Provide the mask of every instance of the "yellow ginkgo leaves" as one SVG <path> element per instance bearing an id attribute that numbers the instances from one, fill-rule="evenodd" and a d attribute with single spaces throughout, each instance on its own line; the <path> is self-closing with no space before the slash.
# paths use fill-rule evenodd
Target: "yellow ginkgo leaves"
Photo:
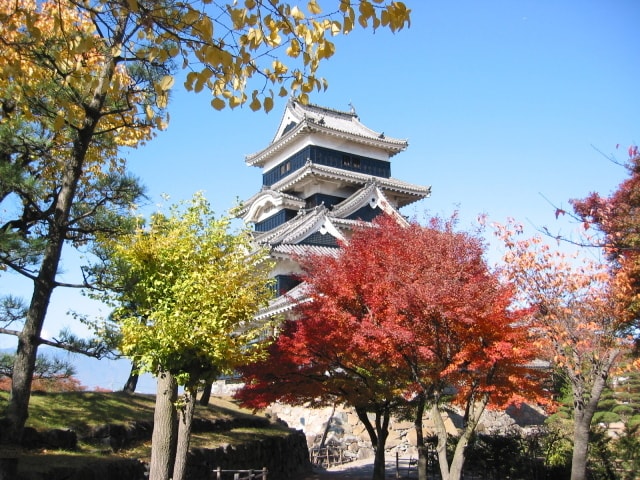
<path id="1" fill-rule="evenodd" d="M 135 114 L 150 123 L 149 127 L 160 128 L 166 123 L 161 111 L 168 107 L 169 92 L 173 85 L 174 62 L 180 56 L 183 68 L 189 69 L 184 87 L 197 92 L 208 89 L 215 98 L 211 103 L 214 109 L 234 108 L 248 102 L 251 109 L 270 110 L 276 91 L 278 96 L 295 95 L 305 102 L 312 91 L 326 88 L 328 82 L 317 75 L 321 64 L 335 54 L 336 46 L 329 38 L 348 33 L 356 26 L 375 29 L 383 26 L 394 32 L 409 24 L 410 11 L 403 2 L 388 0 L 335 0 L 322 3 L 312 0 L 298 4 L 281 0 L 262 2 L 253 0 L 218 2 L 202 0 L 191 2 L 166 1 L 161 9 L 142 8 L 139 0 L 100 0 L 101 9 L 89 8 L 78 2 L 52 0 L 43 3 L 23 0 L 19 9 L 6 5 L 1 13 L 16 28 L 6 30 L 2 35 L 22 36 L 36 42 L 45 37 L 54 39 L 61 46 L 53 56 L 54 61 L 49 77 L 59 75 L 59 83 L 90 97 L 122 93 L 131 85 L 128 72 L 133 60 L 164 70 L 152 86 L 152 99 L 141 89 L 137 89 L 136 97 L 123 99 L 123 105 L 136 105 L 126 123 L 136 125 Z M 55 118 L 54 127 L 58 128 L 84 121 L 84 109 L 68 108 L 56 100 L 65 113 Z M 3 78 L 9 79 L 16 76 L 15 57 L 4 55 Z M 16 67 L 36 78 L 48 78 L 43 74 L 34 72 L 32 64 Z M 118 71 L 114 68 L 117 63 L 125 66 Z M 133 138 L 128 138 L 125 143 L 131 146 Z M 59 15 L 46 15 L 54 10 Z"/>
<path id="2" fill-rule="evenodd" d="M 327 38 L 342 34 L 348 34 L 356 24 L 364 28 L 374 28 L 385 27 L 394 32 L 409 24 L 410 10 L 401 2 L 379 0 L 335 0 L 335 13 L 325 13 L 316 0 L 306 1 L 306 6 L 275 0 L 271 1 L 268 6 L 254 0 L 247 0 L 219 7 L 220 15 L 215 17 L 216 32 L 213 38 L 213 26 L 208 24 L 205 17 L 196 21 L 192 12 L 187 19 L 195 24 L 192 33 L 199 41 L 194 51 L 201 65 L 188 74 L 186 88 L 198 91 L 208 87 L 216 99 L 210 103 L 217 109 L 228 107 L 234 108 L 248 100 L 251 110 L 263 109 L 268 110 L 273 100 L 273 90 L 264 87 L 252 89 L 250 96 L 245 91 L 251 78 L 257 75 L 280 88 L 278 95 L 295 95 L 302 101 L 307 101 L 309 93 L 316 89 L 324 89 L 327 85 L 326 79 L 318 79 L 317 72 L 322 62 L 332 57 L 336 50 L 335 44 Z"/>

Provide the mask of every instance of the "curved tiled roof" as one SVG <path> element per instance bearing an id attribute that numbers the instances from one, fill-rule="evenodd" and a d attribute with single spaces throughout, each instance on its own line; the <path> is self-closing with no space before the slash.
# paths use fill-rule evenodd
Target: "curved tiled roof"
<path id="1" fill-rule="evenodd" d="M 269 231 L 256 236 L 255 240 L 260 243 L 264 244 L 295 243 L 287 240 L 293 236 L 299 238 L 312 233 L 319 228 L 317 224 L 322 220 L 327 211 L 326 207 L 322 206 L 318 206 L 307 212 L 301 211 L 296 217 L 281 225 Z"/>
<path id="2" fill-rule="evenodd" d="M 254 237 L 254 240 L 260 244 L 279 245 L 296 244 L 303 240 L 312 234 L 325 228 L 327 233 L 337 238 L 336 235 L 341 235 L 340 231 L 352 230 L 354 226 L 362 222 L 357 220 L 347 219 L 338 217 L 324 206 L 320 205 L 308 211 L 299 213 L 296 217 L 281 225 L 267 232 L 262 232 Z M 331 233 L 332 228 L 336 230 Z"/>
<path id="3" fill-rule="evenodd" d="M 289 194 L 271 189 L 264 189 L 259 192 L 244 202 L 242 206 L 234 211 L 234 214 L 239 217 L 243 217 L 248 214 L 256 202 L 259 202 L 264 199 L 269 198 L 279 199 L 281 204 L 293 208 L 304 208 L 305 204 L 304 200 L 294 195 Z"/>
<path id="4" fill-rule="evenodd" d="M 268 306 L 260 310 L 254 318 L 254 322 L 268 319 L 292 310 L 299 303 L 310 300 L 305 295 L 306 284 L 302 283 L 291 289 L 284 295 L 278 297 L 271 301 Z"/>
<path id="5" fill-rule="evenodd" d="M 366 174 L 318 164 L 308 163 L 308 164 L 270 186 L 273 190 L 284 191 L 290 190 L 294 185 L 309 176 L 315 176 L 329 180 L 339 180 L 358 185 L 369 183 L 374 180 L 382 189 L 416 197 L 416 200 L 430 196 L 431 187 L 413 184 L 392 178 L 376 177 Z"/>
<path id="6" fill-rule="evenodd" d="M 270 145 L 258 152 L 246 156 L 245 160 L 248 165 L 262 166 L 270 158 L 275 155 L 300 135 L 306 135 L 311 132 L 315 132 L 334 137 L 349 140 L 355 143 L 364 144 L 385 151 L 390 156 L 405 150 L 408 144 L 407 140 L 388 137 L 382 132 L 375 131 L 362 124 L 356 114 L 352 112 L 343 112 L 314 105 L 304 105 L 295 101 L 289 101 L 278 132 Z M 289 129 L 284 123 L 290 116 L 290 123 L 295 123 L 294 127 Z"/>
<path id="7" fill-rule="evenodd" d="M 294 218 L 269 231 L 257 233 L 253 239 L 260 244 L 273 245 L 273 252 L 287 253 L 294 250 L 294 246 L 315 232 L 323 230 L 339 239 L 343 231 L 351 231 L 356 225 L 363 224 L 360 220 L 344 218 L 369 203 L 372 191 L 376 198 L 376 205 L 389 213 L 396 215 L 400 219 L 404 219 L 397 211 L 388 205 L 388 201 L 382 191 L 374 184 L 370 184 L 357 192 L 343 202 L 335 206 L 330 210 L 322 204 L 307 211 L 302 211 Z M 308 246 L 300 246 L 300 248 L 308 248 Z"/>
<path id="8" fill-rule="evenodd" d="M 281 244 L 274 246 L 271 250 L 271 254 L 275 256 L 281 256 L 287 258 L 308 255 L 330 255 L 334 256 L 338 254 L 339 249 L 335 247 L 303 244 Z"/>
<path id="9" fill-rule="evenodd" d="M 390 213 L 389 208 L 393 210 L 393 208 L 389 206 L 384 195 L 377 185 L 376 181 L 369 183 L 349 197 L 340 203 L 333 206 L 332 214 L 342 218 L 347 217 L 361 208 L 367 203 L 371 204 L 372 198 L 377 206 L 379 203 L 383 209 L 389 213 Z M 383 202 L 378 202 L 379 199 L 383 199 Z"/>

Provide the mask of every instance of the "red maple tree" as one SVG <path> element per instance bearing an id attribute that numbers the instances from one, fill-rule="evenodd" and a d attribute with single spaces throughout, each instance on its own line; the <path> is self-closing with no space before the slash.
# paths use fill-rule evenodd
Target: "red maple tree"
<path id="1" fill-rule="evenodd" d="M 609 197 L 603 197 L 597 193 L 592 193 L 583 199 L 571 201 L 575 214 L 587 229 L 592 228 L 600 233 L 600 237 L 593 239 L 593 244 L 603 248 L 619 279 L 618 284 L 627 286 L 627 290 L 618 292 L 619 297 L 623 299 L 634 319 L 627 324 L 627 331 L 638 330 L 640 314 L 640 156 L 637 145 L 628 148 L 629 157 L 624 166 L 630 174 Z"/>
<path id="2" fill-rule="evenodd" d="M 245 370 L 246 384 L 238 396 L 247 405 L 260 408 L 274 401 L 298 404 L 343 402 L 354 407 L 370 434 L 376 452 L 374 479 L 384 478 L 384 448 L 389 416 L 396 408 L 411 402 L 416 406 L 417 441 L 422 442 L 422 412 L 427 401 L 432 405 L 431 414 L 436 426 L 441 474 L 444 479 L 460 479 L 466 445 L 486 405 L 501 406 L 530 394 L 530 399 L 537 399 L 541 388 L 537 372 L 527 367 L 537 354 L 525 321 L 526 312 L 512 308 L 512 288 L 502 284 L 484 261 L 485 244 L 478 235 L 455 231 L 455 217 L 447 221 L 435 218 L 427 226 L 403 222 L 391 216 L 381 216 L 370 226 L 360 226 L 335 257 L 311 256 L 300 259 L 308 301 L 297 304 L 295 319 L 287 322 L 272 347 L 270 359 Z M 454 456 L 449 463 L 446 454 L 447 434 L 440 411 L 446 392 L 464 410 L 464 424 Z M 368 423 L 366 412 L 376 413 L 375 427 Z"/>

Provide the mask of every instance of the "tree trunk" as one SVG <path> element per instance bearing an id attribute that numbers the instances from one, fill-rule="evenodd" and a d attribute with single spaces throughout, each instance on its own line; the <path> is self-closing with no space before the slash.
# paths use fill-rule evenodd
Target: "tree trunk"
<path id="1" fill-rule="evenodd" d="M 175 461 L 177 432 L 178 428 L 175 404 L 177 397 L 177 382 L 175 377 L 167 372 L 160 372 L 157 379 L 157 389 L 154 418 L 149 478 L 155 480 L 169 480 L 173 471 Z"/>
<path id="2" fill-rule="evenodd" d="M 582 416 L 580 419 L 576 418 L 574 419 L 573 444 L 571 471 L 571 480 L 586 480 L 586 471 L 588 450 L 590 426 L 591 421 Z"/>
<path id="3" fill-rule="evenodd" d="M 390 416 L 390 406 L 385 404 L 378 409 L 375 413 L 375 428 L 371 423 L 366 410 L 362 408 L 355 407 L 357 416 L 363 423 L 369 435 L 375 454 L 374 459 L 373 480 L 384 480 L 386 467 L 385 462 L 385 446 L 388 435 L 388 431 Z"/>
<path id="4" fill-rule="evenodd" d="M 376 431 L 373 425 L 372 425 L 368 416 L 368 412 L 363 408 L 355 407 L 356 413 L 359 419 L 363 424 L 370 438 L 371 443 L 374 450 L 377 448 L 378 440 Z"/>
<path id="5" fill-rule="evenodd" d="M 46 243 L 37 277 L 34 281 L 34 289 L 23 327 L 18 339 L 18 348 L 14 364 L 11 391 L 5 417 L 8 433 L 3 437 L 11 443 L 20 443 L 27 418 L 33 374 L 40 337 L 53 290 L 57 286 L 56 277 L 66 236 L 69 228 L 70 213 L 82 174 L 88 149 L 93 141 L 95 131 L 100 119 L 107 92 L 115 71 L 115 58 L 111 57 L 103 65 L 102 70 L 96 73 L 96 82 L 92 97 L 88 104 L 84 105 L 86 115 L 82 128 L 77 131 L 74 139 L 71 158 L 65 163 L 60 185 L 52 205 L 52 214 L 45 237 Z"/>
<path id="6" fill-rule="evenodd" d="M 138 366 L 136 362 L 132 360 L 132 364 L 129 376 L 123 388 L 123 393 L 131 394 L 135 393 L 135 392 L 139 378 L 138 370 Z"/>
<path id="7" fill-rule="evenodd" d="M 5 438 L 9 443 L 20 444 L 25 424 L 28 417 L 28 409 L 34 370 L 40 338 L 51 297 L 56 284 L 56 276 L 66 235 L 69 214 L 81 173 L 84 157 L 79 158 L 75 156 L 65 171 L 61 188 L 56 198 L 54 216 L 46 236 L 47 241 L 37 278 L 34 282 L 33 293 L 22 330 L 18 337 L 18 346 L 14 363 L 11 392 L 6 412 L 7 434 Z"/>
<path id="8" fill-rule="evenodd" d="M 204 388 L 199 402 L 201 406 L 208 406 L 209 404 L 210 399 L 212 391 L 212 382 L 207 382 Z"/>
<path id="9" fill-rule="evenodd" d="M 484 393 L 479 401 L 475 402 L 472 397 L 469 401 L 465 415 L 464 422 L 464 428 L 458 440 L 450 465 L 446 457 L 446 449 L 447 435 L 446 428 L 438 407 L 438 403 L 434 402 L 432 409 L 432 415 L 438 438 L 437 451 L 442 480 L 460 480 L 462 477 L 462 472 L 465 460 L 466 450 L 470 439 L 477 426 L 481 416 L 488 403 L 489 397 Z"/>
<path id="10" fill-rule="evenodd" d="M 597 404 L 606 385 L 609 372 L 619 356 L 619 350 L 613 348 L 601 362 L 592 374 L 593 383 L 586 399 L 584 393 L 586 388 L 584 375 L 570 375 L 574 404 L 574 431 L 571 473 L 571 480 L 585 480 L 587 476 L 587 464 L 590 430 L 592 419 L 597 409 Z"/>
<path id="11" fill-rule="evenodd" d="M 172 480 L 184 480 L 186 472 L 192 423 L 195 407 L 196 397 L 195 388 L 193 389 L 186 389 L 183 398 L 183 403 L 178 413 L 178 425 L 177 446 Z"/>
<path id="12" fill-rule="evenodd" d="M 448 463 L 446 447 L 447 441 L 447 431 L 441 414 L 439 410 L 437 401 L 435 401 L 431 409 L 431 418 L 434 423 L 437 436 L 437 441 L 436 450 L 438 462 L 441 474 L 442 480 L 449 480 L 449 463 Z"/>
<path id="13" fill-rule="evenodd" d="M 37 354 L 38 342 L 42 329 L 53 287 L 46 287 L 35 282 L 34 293 L 23 328 L 18 338 L 18 346 L 14 362 L 10 396 L 6 411 L 6 431 L 3 437 L 3 441 L 13 444 L 21 444 L 24 426 L 28 417 L 28 407 L 30 399 L 31 387 Z"/>
<path id="14" fill-rule="evenodd" d="M 379 441 L 378 447 L 375 451 L 374 461 L 373 480 L 384 480 L 386 477 L 386 467 L 385 452 L 384 448 L 386 441 L 386 437 L 385 440 L 381 442 Z"/>
<path id="15" fill-rule="evenodd" d="M 423 422 L 423 418 L 426 405 L 426 400 L 424 395 L 420 395 L 417 402 L 414 424 L 416 435 L 416 445 L 418 453 L 418 465 L 417 463 L 418 480 L 427 480 L 427 449 L 424 442 Z"/>
<path id="16" fill-rule="evenodd" d="M 390 418 L 390 408 L 385 405 L 381 410 L 376 412 L 376 428 L 378 441 L 375 453 L 374 464 L 373 480 L 384 480 L 386 476 L 385 447 L 388 436 L 388 430 Z"/>
<path id="17" fill-rule="evenodd" d="M 462 476 L 466 452 L 467 447 L 472 434 L 475 429 L 475 426 L 470 426 L 468 423 L 458 440 L 450 466 L 449 471 L 449 480 L 460 480 Z"/>

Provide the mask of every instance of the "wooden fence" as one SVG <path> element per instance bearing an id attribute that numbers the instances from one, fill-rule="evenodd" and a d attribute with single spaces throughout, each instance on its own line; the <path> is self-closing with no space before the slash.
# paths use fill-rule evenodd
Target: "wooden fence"
<path id="1" fill-rule="evenodd" d="M 330 445 L 326 447 L 314 447 L 310 449 L 311 460 L 311 464 L 325 468 L 346 463 L 354 459 L 350 456 L 346 455 L 343 447 L 336 445 Z"/>
<path id="2" fill-rule="evenodd" d="M 213 470 L 216 480 L 222 480 L 222 474 L 226 473 L 233 474 L 233 480 L 267 480 L 267 474 L 268 472 L 266 467 L 261 470 L 222 470 L 219 466 L 217 469 Z"/>

